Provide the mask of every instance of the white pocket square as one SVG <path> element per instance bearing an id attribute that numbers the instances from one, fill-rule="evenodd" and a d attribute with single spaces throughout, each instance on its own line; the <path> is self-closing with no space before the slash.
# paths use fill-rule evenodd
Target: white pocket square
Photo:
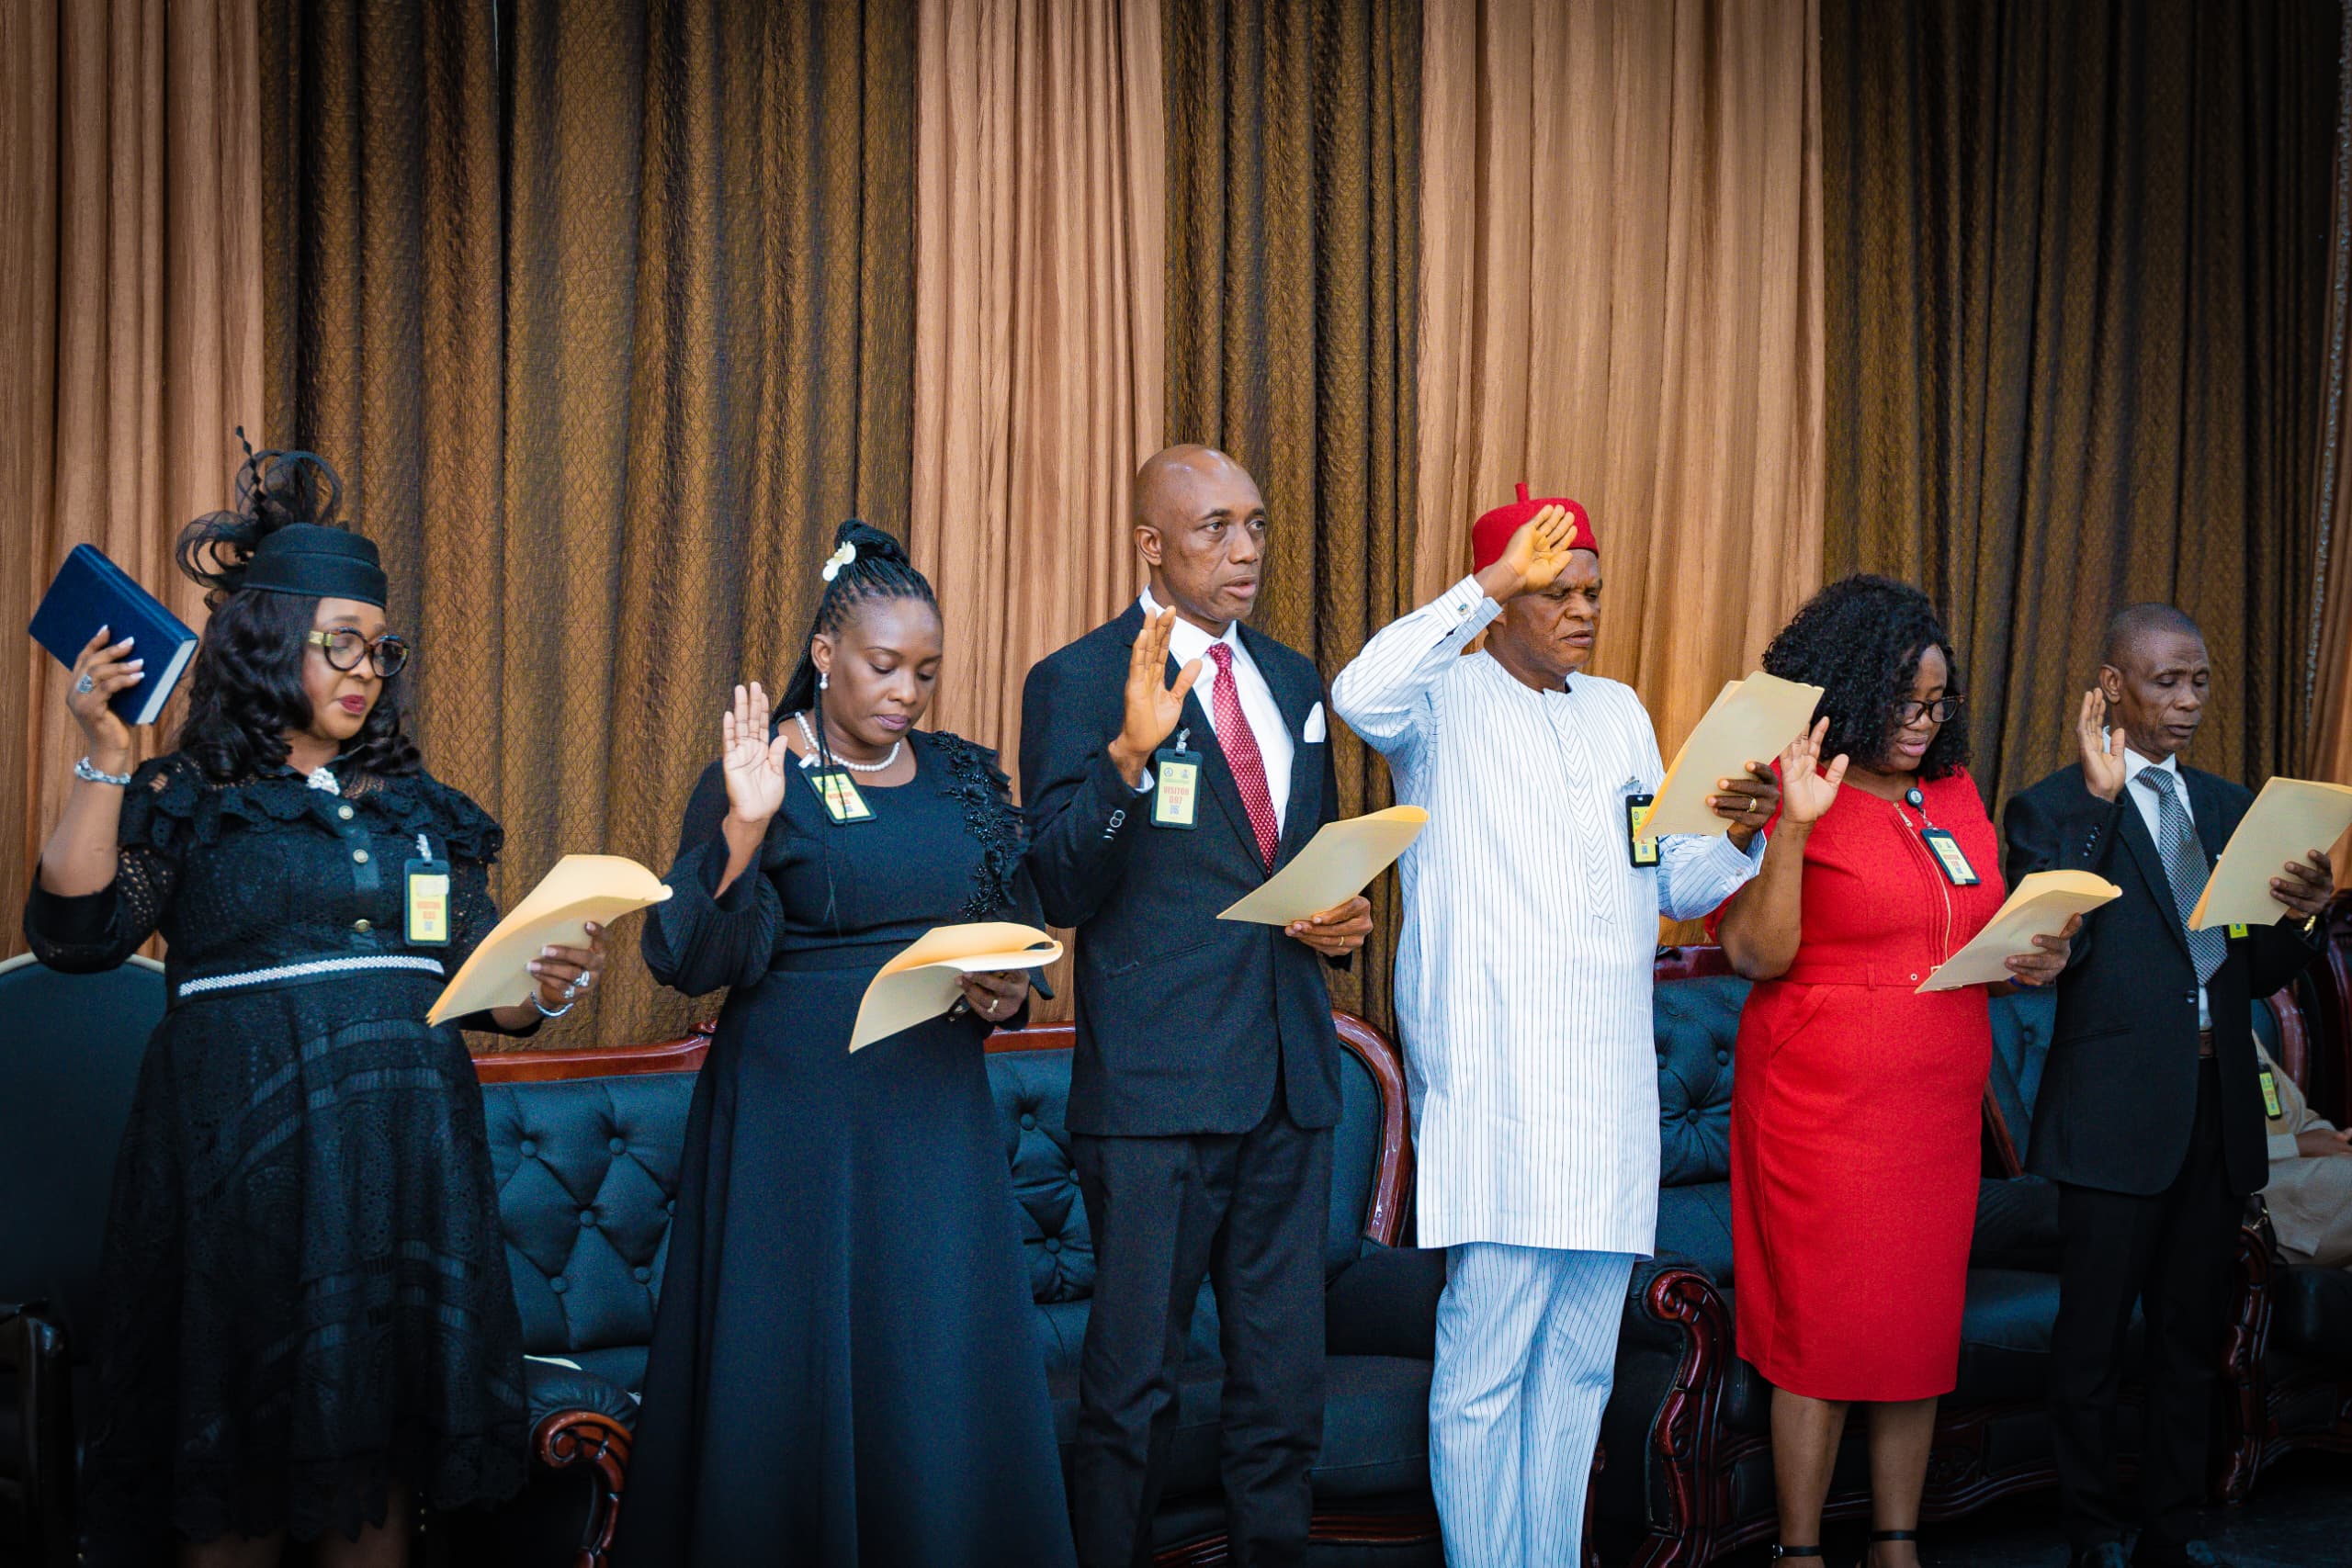
<path id="1" fill-rule="evenodd" d="M 1314 705 L 1305 723 L 1302 734 L 1302 742 L 1310 744 L 1326 741 L 1327 736 L 1327 722 L 1323 705 L 1318 700 Z"/>

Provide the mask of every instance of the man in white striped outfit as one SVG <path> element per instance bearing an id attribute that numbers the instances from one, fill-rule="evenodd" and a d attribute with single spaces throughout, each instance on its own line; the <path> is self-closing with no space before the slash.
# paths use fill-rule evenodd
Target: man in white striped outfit
<path id="1" fill-rule="evenodd" d="M 1600 585 L 1598 547 L 1583 509 L 1572 501 L 1530 501 L 1522 484 L 1518 503 L 1486 513 L 1474 529 L 1475 574 L 1376 635 L 1332 684 L 1335 711 L 1389 761 L 1398 799 L 1428 808 L 1431 823 L 1400 863 L 1405 908 L 1395 979 L 1417 1144 L 1419 1243 L 1449 1249 L 1430 1403 L 1431 1481 L 1452 1568 L 1579 1564 L 1584 1499 L 1632 1264 L 1654 1247 L 1659 1145 L 1650 1010 L 1657 914 L 1688 919 L 1713 909 L 1751 874 L 1779 792 L 1768 768 L 1719 784 L 1713 808 L 1734 824 L 1726 837 L 1668 838 L 1652 852 L 1631 838 L 1627 800 L 1655 793 L 1663 771 L 1652 723 L 1630 687 L 1578 672 L 1591 659 Z M 1484 650 L 1463 656 L 1482 630 Z"/>

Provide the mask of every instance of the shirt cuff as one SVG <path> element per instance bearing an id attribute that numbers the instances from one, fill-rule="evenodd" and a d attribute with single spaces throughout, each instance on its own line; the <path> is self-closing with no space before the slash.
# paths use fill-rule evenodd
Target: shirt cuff
<path id="1" fill-rule="evenodd" d="M 1463 578 L 1436 601 L 1442 623 L 1450 627 L 1449 638 L 1458 638 L 1464 645 L 1499 615 L 1503 607 L 1488 597 L 1475 574 Z"/>
<path id="2" fill-rule="evenodd" d="M 2270 1161 L 2292 1160 L 2301 1156 L 2296 1135 L 2290 1134 L 2269 1134 L 2267 1137 L 2267 1156 Z"/>

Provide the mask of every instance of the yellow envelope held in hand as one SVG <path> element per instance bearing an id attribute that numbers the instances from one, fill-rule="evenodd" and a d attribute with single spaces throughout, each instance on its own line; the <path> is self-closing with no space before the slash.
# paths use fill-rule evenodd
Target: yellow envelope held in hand
<path id="1" fill-rule="evenodd" d="M 864 995 L 848 1049 L 853 1052 L 948 1012 L 962 995 L 958 980 L 965 975 L 1045 967 L 1061 957 L 1063 946 L 1043 931 L 1014 922 L 974 922 L 933 928 L 884 964 Z"/>
<path id="2" fill-rule="evenodd" d="M 2009 957 L 2034 952 L 2034 936 L 2057 933 L 2074 915 L 2089 911 L 2120 896 L 2120 887 L 2086 871 L 2034 872 L 2024 878 L 1978 935 L 1939 965 L 1916 989 L 1919 994 L 2012 979 L 2006 962 Z"/>
<path id="3" fill-rule="evenodd" d="M 1221 912 L 1219 919 L 1283 926 L 1329 909 L 1359 894 L 1412 844 L 1430 818 L 1420 807 L 1398 806 L 1344 821 L 1325 824 L 1292 862 L 1267 882 Z"/>
<path id="4" fill-rule="evenodd" d="M 433 1024 L 486 1010 L 526 1002 L 537 983 L 526 967 L 547 946 L 586 946 L 586 923 L 606 926 L 619 917 L 669 898 L 673 891 L 648 868 L 624 856 L 574 854 L 564 856 L 474 950 L 432 1007 L 426 1021 Z"/>
<path id="5" fill-rule="evenodd" d="M 1707 805 L 1719 779 L 1743 776 L 1748 761 L 1768 764 L 1811 726 L 1824 689 L 1758 671 L 1725 687 L 1691 733 L 1668 770 L 1642 827 L 1643 836 L 1723 834 L 1733 825 Z"/>
<path id="6" fill-rule="evenodd" d="M 2352 786 L 2273 776 L 2237 827 L 2212 872 L 2188 923 L 2192 931 L 2231 925 L 2268 925 L 2290 911 L 2271 894 L 2269 884 L 2289 862 L 2301 863 L 2311 850 L 2327 851 L 2352 823 Z"/>

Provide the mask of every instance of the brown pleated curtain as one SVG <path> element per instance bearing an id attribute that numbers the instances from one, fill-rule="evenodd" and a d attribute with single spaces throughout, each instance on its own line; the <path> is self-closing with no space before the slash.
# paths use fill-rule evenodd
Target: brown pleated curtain
<path id="1" fill-rule="evenodd" d="M 801 647 L 833 525 L 853 513 L 903 534 L 911 473 L 916 30 L 913 8 L 890 3 L 752 7 L 651 0 L 445 7 L 274 0 L 269 52 L 271 434 L 327 454 L 351 479 L 350 511 L 384 548 L 401 619 L 420 629 L 419 705 L 428 764 L 499 815 L 510 835 L 499 891 L 511 903 L 564 851 L 604 850 L 666 866 L 687 792 L 717 751 L 719 703 L 733 682 L 756 677 L 778 691 Z M 563 1038 L 616 1043 L 677 1028 L 711 1008 L 657 990 L 635 957 L 632 919 L 592 1021 Z"/>
<path id="2" fill-rule="evenodd" d="M 1871 569 L 1920 581 L 1946 610 L 1973 683 L 1972 730 L 1979 784 L 1996 802 L 2072 759 L 2071 716 L 2095 671 L 2100 625 L 2122 603 L 2174 601 L 2203 625 L 2215 664 L 2214 703 L 2193 760 L 2249 784 L 2305 765 L 2313 722 L 2308 680 L 2326 385 L 2331 207 L 2338 133 L 2340 8 L 2329 0 L 2241 6 L 2162 0 L 2086 3 L 1823 0 L 1828 277 L 1828 571 Z"/>
<path id="3" fill-rule="evenodd" d="M 1022 682 L 1034 662 L 1119 612 L 1143 581 L 1129 526 L 1132 473 L 1163 442 L 1165 181 L 1159 0 L 924 0 L 921 19 L 911 552 L 940 597 L 949 650 L 931 723 L 1000 750 L 1007 773 L 1017 773 Z M 1058 997 L 1032 1011 L 1038 1020 L 1069 1017 L 1068 959 L 1048 973 Z"/>
<path id="4" fill-rule="evenodd" d="M 1251 471 L 1269 502 L 1271 551 L 1256 626 L 1314 657 L 1328 680 L 1373 632 L 1412 605 L 1416 443 L 1421 19 L 1419 0 L 1166 0 L 1168 438 L 1218 446 Z M 1335 1001 L 1385 1021 L 1396 915 L 1394 878 L 1374 886 L 1375 931 L 1351 971 L 1334 981 Z M 1334 725 L 1342 815 L 1377 808 L 1391 801 L 1385 763 Z"/>
<path id="5" fill-rule="evenodd" d="M 192 626 L 203 622 L 200 597 L 168 564 L 180 523 L 226 503 L 237 453 L 232 426 L 257 422 L 262 359 L 256 19 L 253 5 L 170 6 L 160 0 L 98 6 L 70 0 L 5 0 L 0 9 L 0 606 L 6 606 L 13 660 L 0 684 L 0 954 L 22 950 L 17 910 L 83 748 L 64 703 L 64 671 L 19 632 L 65 553 L 90 542 L 157 592 Z M 147 753 L 161 749 L 153 730 L 141 737 Z"/>
<path id="6" fill-rule="evenodd" d="M 1823 271 L 1816 0 L 1428 0 L 1423 163 L 1423 303 L 1417 600 L 1430 600 L 1469 570 L 1469 529 L 1478 513 L 1511 499 L 1515 481 L 1586 502 L 1600 542 L 1606 591 L 1595 672 L 1631 682 L 1645 699 L 1668 758 L 1724 683 L 1754 669 L 1767 641 L 1820 581 L 1822 535 Z"/>

